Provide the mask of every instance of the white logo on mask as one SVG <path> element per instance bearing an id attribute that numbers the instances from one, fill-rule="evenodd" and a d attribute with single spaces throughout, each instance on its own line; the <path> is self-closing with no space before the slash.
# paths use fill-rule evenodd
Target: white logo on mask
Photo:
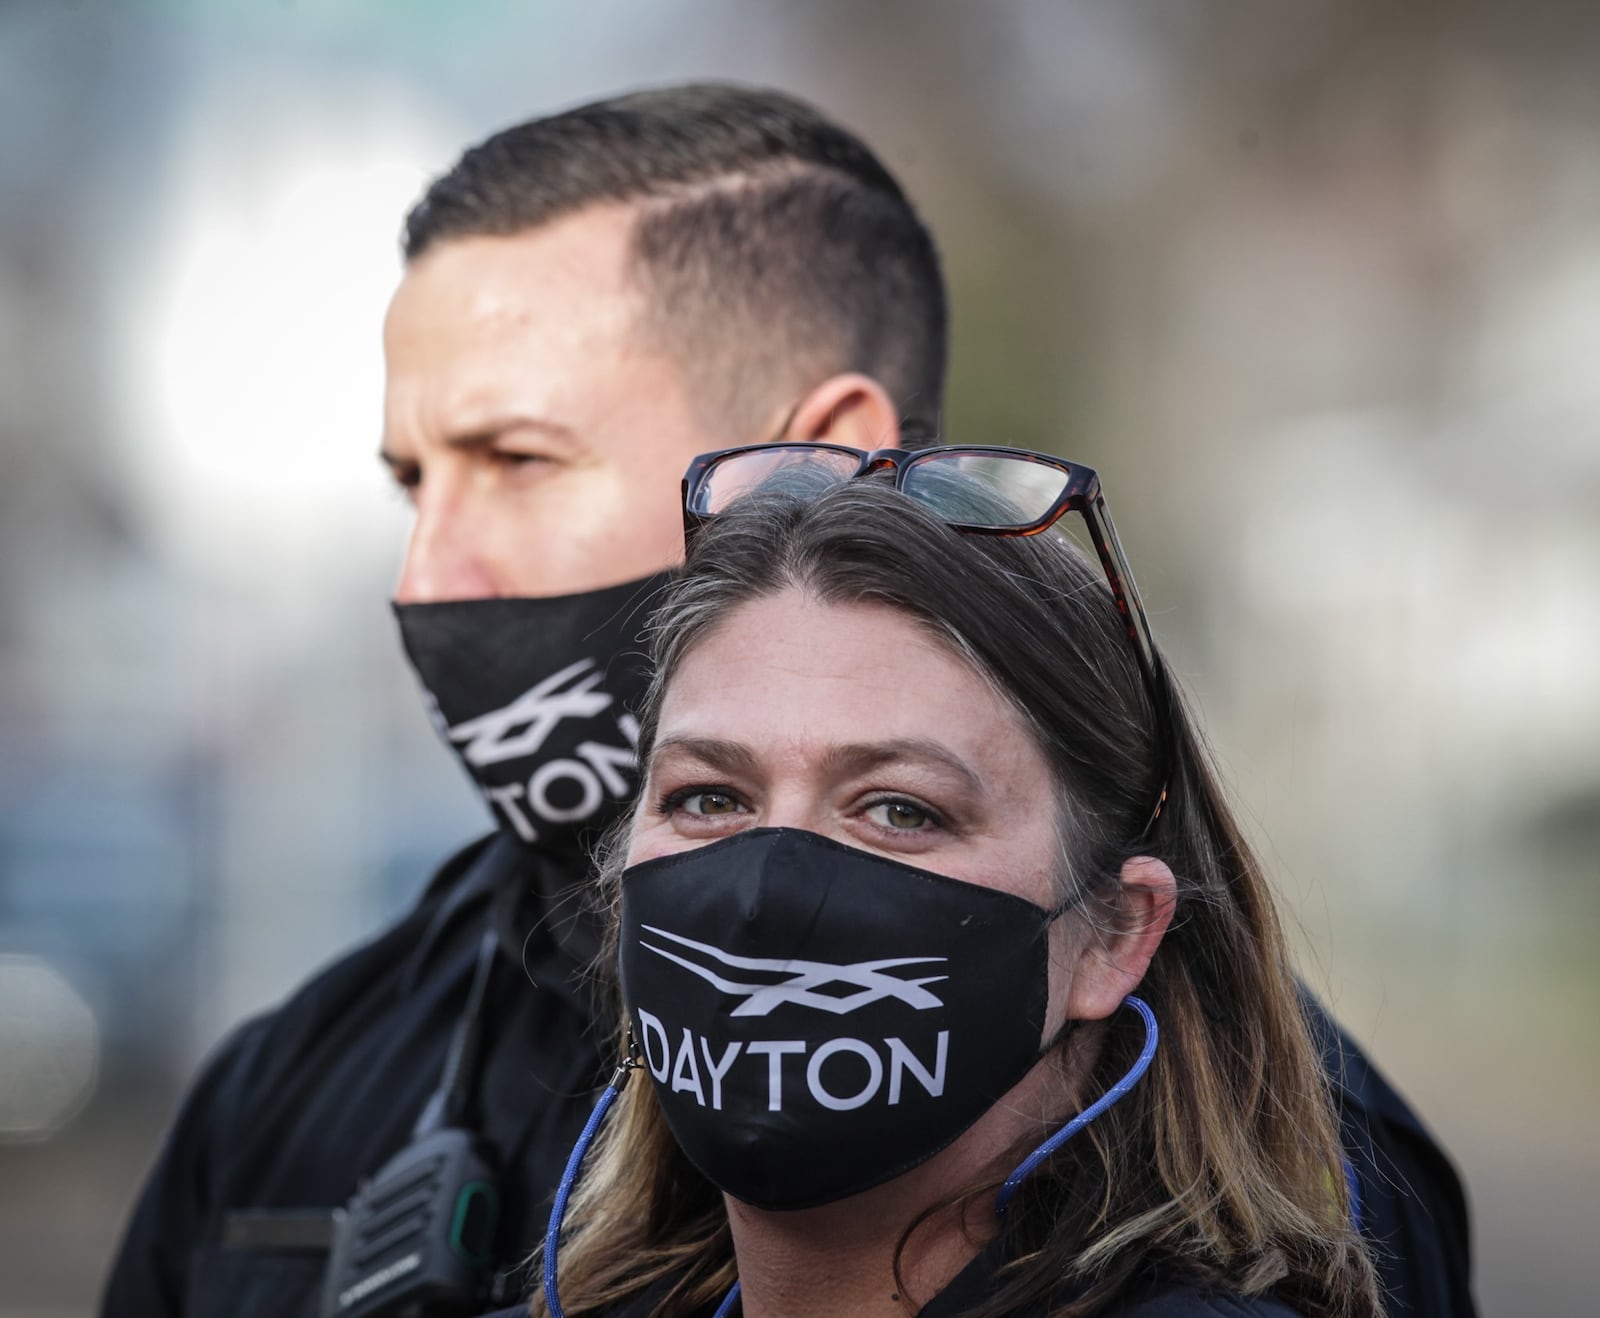
<path id="1" fill-rule="evenodd" d="M 698 1106 L 720 1111 L 724 1105 L 724 1081 L 742 1054 L 748 1063 L 765 1056 L 768 1111 L 784 1111 L 786 1088 L 792 1093 L 797 1069 L 803 1072 L 804 1086 L 815 1104 L 830 1111 L 849 1111 L 867 1104 L 886 1092 L 887 1105 L 896 1106 L 912 1091 L 905 1081 L 912 1078 L 931 1099 L 944 1096 L 949 1050 L 949 1030 L 937 1032 L 931 1066 L 925 1064 L 900 1037 L 885 1037 L 879 1046 L 860 1038 L 834 1038 L 814 1047 L 801 1040 L 728 1041 L 715 1051 L 709 1038 L 683 1027 L 677 1051 L 672 1050 L 667 1024 L 642 1007 L 637 1012 L 644 1059 L 656 1081 L 672 1091 L 691 1094 Z M 829 1061 L 840 1055 L 856 1058 L 855 1075 L 824 1077 Z M 752 1084 L 746 1065 L 736 1083 L 748 1092 Z M 796 1059 L 786 1067 L 784 1058 Z"/>
<path id="2" fill-rule="evenodd" d="M 462 746 L 462 756 L 471 766 L 480 767 L 531 754 L 539 749 L 556 726 L 565 718 L 591 718 L 612 704 L 612 695 L 595 689 L 603 678 L 593 659 L 581 659 L 546 678 L 506 706 L 459 723 L 447 731 L 451 741 Z M 571 682 L 571 686 L 562 691 L 563 684 Z"/>
<path id="3" fill-rule="evenodd" d="M 628 777 L 636 768 L 637 722 L 631 714 L 619 713 L 614 723 L 627 743 L 621 746 L 585 738 L 567 756 L 537 763 L 527 780 L 500 784 L 478 781 L 491 806 L 500 810 L 520 838 L 531 845 L 540 839 L 539 824 L 563 825 L 591 818 L 609 798 L 625 800 L 633 791 Z M 589 719 L 611 707 L 613 696 L 596 688 L 603 676 L 594 659 L 581 659 L 546 678 L 506 706 L 444 729 L 470 767 L 479 768 L 531 755 L 540 750 L 557 725 L 566 719 Z"/>
<path id="4" fill-rule="evenodd" d="M 925 986 L 948 979 L 946 974 L 906 980 L 885 972 L 895 968 L 946 962 L 945 957 L 915 957 L 884 959 L 843 965 L 790 958 L 758 958 L 739 956 L 653 926 L 643 926 L 648 933 L 705 955 L 729 970 L 785 974 L 789 978 L 775 984 L 741 982 L 669 950 L 641 940 L 641 946 L 694 973 L 723 992 L 747 999 L 731 1012 L 731 1016 L 765 1016 L 786 1002 L 843 1016 L 876 1001 L 894 998 L 917 1010 L 937 1009 L 945 1005 Z M 819 990 L 829 985 L 849 985 L 857 991 L 841 996 Z"/>

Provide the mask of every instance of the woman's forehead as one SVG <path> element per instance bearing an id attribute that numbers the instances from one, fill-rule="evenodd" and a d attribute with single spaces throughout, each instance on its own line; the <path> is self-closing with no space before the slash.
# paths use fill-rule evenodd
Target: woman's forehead
<path id="1" fill-rule="evenodd" d="M 960 652 L 907 613 L 882 603 L 829 603 L 794 589 L 738 606 L 687 653 L 664 694 L 657 746 L 684 739 L 701 739 L 838 757 L 841 748 L 891 745 L 909 753 L 918 744 L 935 759 L 937 750 L 970 764 L 981 777 L 984 763 L 1014 759 L 1017 741 L 1033 743 L 1020 716 Z"/>

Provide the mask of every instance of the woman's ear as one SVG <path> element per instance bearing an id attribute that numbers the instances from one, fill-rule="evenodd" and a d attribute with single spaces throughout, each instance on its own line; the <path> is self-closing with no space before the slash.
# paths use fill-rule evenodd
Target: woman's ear
<path id="1" fill-rule="evenodd" d="M 1176 902 L 1176 881 L 1166 863 L 1144 855 L 1128 860 L 1122 867 L 1111 926 L 1092 931 L 1074 966 L 1067 1007 L 1068 1019 L 1099 1020 L 1110 1016 L 1139 985 L 1172 920 Z"/>
<path id="2" fill-rule="evenodd" d="M 832 376 L 810 391 L 797 406 L 781 439 L 790 442 L 828 442 L 866 450 L 899 447 L 899 419 L 895 405 L 883 386 L 867 375 L 851 372 Z"/>

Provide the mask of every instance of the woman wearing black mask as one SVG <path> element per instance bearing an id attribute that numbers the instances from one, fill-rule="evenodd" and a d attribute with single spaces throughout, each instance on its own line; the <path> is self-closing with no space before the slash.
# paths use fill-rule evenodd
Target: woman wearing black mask
<path id="1" fill-rule="evenodd" d="M 690 559 L 655 623 L 656 679 L 640 736 L 646 788 L 607 860 L 630 1061 L 646 1074 L 623 1093 L 559 1212 L 536 1314 L 745 1315 L 1373 1315 L 1381 1308 L 1355 1226 L 1329 1098 L 1303 1020 L 1273 904 L 1154 648 L 1092 471 L 1016 450 L 934 449 L 910 455 L 782 445 L 697 459 L 685 484 Z M 1098 563 L 1053 533 L 1081 516 Z"/>

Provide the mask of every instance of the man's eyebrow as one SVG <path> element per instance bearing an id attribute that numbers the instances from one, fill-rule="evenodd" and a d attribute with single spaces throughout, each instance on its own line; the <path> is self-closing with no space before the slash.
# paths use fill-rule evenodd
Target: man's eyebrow
<path id="1" fill-rule="evenodd" d="M 515 431 L 532 431 L 563 446 L 575 446 L 578 434 L 573 427 L 547 418 L 521 413 L 504 413 L 475 418 L 444 438 L 443 443 L 450 448 L 467 449 L 483 448 L 492 444 L 505 433 Z M 379 459 L 394 470 L 415 464 L 415 458 L 394 453 L 385 446 L 380 446 Z"/>
<path id="2" fill-rule="evenodd" d="M 572 427 L 549 418 L 517 412 L 487 414 L 481 417 L 475 417 L 446 436 L 444 442 L 450 447 L 480 447 L 491 443 L 505 433 L 513 431 L 530 431 L 565 444 L 572 444 L 576 439 L 576 432 Z"/>
<path id="3" fill-rule="evenodd" d="M 917 738 L 901 738 L 881 742 L 844 744 L 830 748 L 825 755 L 825 764 L 831 772 L 863 772 L 888 764 L 912 760 L 930 761 L 953 772 L 974 792 L 982 791 L 982 782 L 978 774 L 960 757 L 947 747 L 935 741 Z"/>
<path id="4" fill-rule="evenodd" d="M 651 756 L 652 765 L 666 754 L 682 755 L 694 758 L 719 771 L 733 774 L 754 775 L 758 768 L 757 757 L 750 748 L 742 744 L 721 739 L 686 736 L 666 736 L 657 741 Z"/>

